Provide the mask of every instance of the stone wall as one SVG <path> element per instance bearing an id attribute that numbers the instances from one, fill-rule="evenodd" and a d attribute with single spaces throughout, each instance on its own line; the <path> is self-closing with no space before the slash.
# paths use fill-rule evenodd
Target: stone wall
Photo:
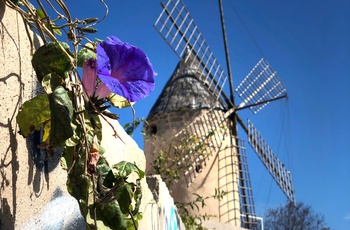
<path id="1" fill-rule="evenodd" d="M 160 151 L 166 152 L 166 156 L 169 160 L 176 159 L 172 154 L 181 155 L 182 159 L 177 162 L 172 162 L 174 169 L 178 171 L 180 176 L 177 183 L 170 187 L 171 194 L 176 202 L 187 203 L 196 200 L 198 194 L 204 197 L 212 197 L 215 193 L 215 189 L 228 193 L 220 200 L 212 198 L 205 200 L 206 205 L 198 210 L 196 208 L 188 210 L 191 215 L 211 215 L 210 221 L 218 227 L 223 223 L 229 224 L 232 228 L 241 226 L 240 213 L 240 208 L 238 188 L 238 163 L 236 149 L 232 146 L 236 146 L 235 139 L 231 135 L 228 129 L 228 125 L 223 117 L 225 112 L 219 110 L 197 109 L 196 110 L 188 109 L 163 113 L 158 113 L 148 119 L 146 127 L 146 136 L 144 145 L 147 162 L 153 162 L 157 158 Z M 152 172 L 152 165 L 147 163 L 146 172 Z M 197 137 L 195 143 L 190 141 L 192 136 Z M 170 149 L 169 144 L 175 145 L 176 150 Z M 213 128 L 219 124 L 222 124 L 213 132 Z M 203 145 L 196 150 L 197 145 Z"/>
<path id="2" fill-rule="evenodd" d="M 18 134 L 18 127 L 16 123 L 16 116 L 22 103 L 37 94 L 37 88 L 36 77 L 31 64 L 31 56 L 35 49 L 40 46 L 39 39 L 31 33 L 31 41 L 29 40 L 21 17 L 12 10 L 5 7 L 2 1 L 0 1 L 0 90 L 0 130 L 1 134 L 0 143 L 0 196 L 1 200 L 0 219 L 0 229 L 8 230 L 15 229 L 79 229 L 85 229 L 85 223 L 80 213 L 77 201 L 69 195 L 65 186 L 67 175 L 59 163 L 61 152 L 57 150 L 53 157 L 49 157 L 46 153 L 36 147 L 40 140 L 40 133 L 36 132 L 26 139 Z M 176 210 L 174 203 L 165 185 L 158 176 L 147 178 L 152 185 L 150 190 L 146 178 L 141 181 L 143 197 L 140 210 L 143 214 L 143 218 L 140 222 L 140 229 L 184 229 Z M 117 132 L 121 139 L 113 137 L 112 128 L 104 122 L 102 146 L 106 149 L 105 156 L 112 165 L 122 160 L 136 162 L 139 168 L 145 170 L 146 161 L 143 152 L 131 137 L 127 135 L 117 121 L 109 121 Z"/>

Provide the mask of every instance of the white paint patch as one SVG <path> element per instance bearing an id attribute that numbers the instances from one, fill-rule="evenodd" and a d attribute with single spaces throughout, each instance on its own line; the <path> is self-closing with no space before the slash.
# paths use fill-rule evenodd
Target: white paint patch
<path id="1" fill-rule="evenodd" d="M 24 230 L 41 229 L 52 230 L 73 230 L 85 229 L 85 223 L 80 213 L 79 207 L 77 201 L 72 197 L 68 195 L 62 195 L 61 192 L 58 192 L 58 196 L 53 198 L 45 207 L 39 215 L 33 217 L 24 226 L 19 229 Z"/>

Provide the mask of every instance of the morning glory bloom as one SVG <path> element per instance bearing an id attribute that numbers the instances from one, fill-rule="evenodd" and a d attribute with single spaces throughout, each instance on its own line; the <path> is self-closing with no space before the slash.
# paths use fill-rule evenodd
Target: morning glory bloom
<path id="1" fill-rule="evenodd" d="M 97 74 L 96 76 L 97 71 L 96 66 L 96 62 L 94 59 L 90 59 L 86 61 L 85 61 L 83 65 L 83 72 L 82 83 L 88 96 L 92 96 L 94 93 L 96 82 Z"/>
<path id="2" fill-rule="evenodd" d="M 83 67 L 83 72 L 82 83 L 88 96 L 91 97 L 97 97 L 97 99 L 101 99 L 107 97 L 111 92 L 105 84 L 101 83 L 100 83 L 95 91 L 96 86 L 97 72 L 97 63 L 95 59 L 91 58 L 84 62 Z"/>
<path id="3" fill-rule="evenodd" d="M 106 40 L 99 43 L 96 50 L 97 55 L 97 74 L 99 78 L 112 92 L 125 98 L 130 102 L 135 102 L 147 96 L 154 88 L 154 78 L 156 74 L 153 69 L 152 65 L 144 52 L 139 48 L 126 43 L 121 42 L 118 38 L 111 36 Z"/>

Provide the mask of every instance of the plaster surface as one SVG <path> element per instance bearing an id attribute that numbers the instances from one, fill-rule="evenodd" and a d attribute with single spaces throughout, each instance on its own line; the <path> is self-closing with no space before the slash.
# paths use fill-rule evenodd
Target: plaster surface
<path id="1" fill-rule="evenodd" d="M 39 134 L 34 134 L 27 139 L 23 138 L 18 132 L 19 131 L 16 122 L 16 116 L 22 103 L 37 94 L 37 84 L 35 75 L 30 61 L 32 53 L 40 44 L 39 39 L 32 33 L 30 33 L 32 44 L 30 42 L 21 17 L 12 10 L 5 7 L 1 0 L 0 5 L 0 87 L 1 91 L 0 96 L 0 131 L 2 135 L 0 139 L 0 195 L 1 199 L 0 222 L 1 229 L 13 229 L 18 228 L 25 222 L 32 220 L 35 215 L 40 212 L 52 198 L 55 191 L 60 190 L 64 193 L 66 173 L 58 167 L 59 163 L 59 156 L 51 158 L 37 148 L 35 144 Z"/>

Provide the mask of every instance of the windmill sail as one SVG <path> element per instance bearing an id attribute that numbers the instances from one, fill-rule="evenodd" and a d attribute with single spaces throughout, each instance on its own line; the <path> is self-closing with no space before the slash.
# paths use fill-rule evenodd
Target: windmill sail
<path id="1" fill-rule="evenodd" d="M 276 182 L 285 194 L 291 203 L 296 203 L 294 195 L 294 192 L 292 184 L 292 178 L 290 172 L 285 168 L 283 163 L 281 163 L 277 157 L 266 143 L 252 123 L 248 119 L 248 139 L 250 144 L 256 153 Z"/>
<path id="2" fill-rule="evenodd" d="M 202 72 L 199 78 L 205 83 L 211 92 L 215 95 L 218 100 L 221 96 L 221 99 L 229 103 L 229 99 L 222 90 L 227 80 L 227 76 L 216 59 L 194 21 L 190 15 L 190 14 L 181 0 L 174 1 L 170 0 L 166 4 L 162 3 L 163 10 L 154 25 L 154 26 L 164 39 L 177 55 L 181 58 L 188 52 L 192 53 L 195 57 L 193 61 L 198 63 L 200 65 Z"/>
<path id="3" fill-rule="evenodd" d="M 257 223 L 255 213 L 255 209 L 253 196 L 251 183 L 249 170 L 248 165 L 246 152 L 246 148 L 243 140 L 236 138 L 235 137 L 237 146 L 233 146 L 238 149 L 239 158 L 239 186 L 240 202 L 241 208 L 240 206 L 241 214 L 241 226 L 248 229 L 254 229 L 257 227 Z"/>
<path id="4" fill-rule="evenodd" d="M 244 107 L 249 107 L 254 114 L 258 112 L 268 104 L 272 100 L 286 93 L 286 88 L 278 77 L 277 73 L 271 66 L 266 59 L 262 58 L 244 79 L 237 87 L 236 91 L 243 101 L 238 107 L 238 109 Z"/>

